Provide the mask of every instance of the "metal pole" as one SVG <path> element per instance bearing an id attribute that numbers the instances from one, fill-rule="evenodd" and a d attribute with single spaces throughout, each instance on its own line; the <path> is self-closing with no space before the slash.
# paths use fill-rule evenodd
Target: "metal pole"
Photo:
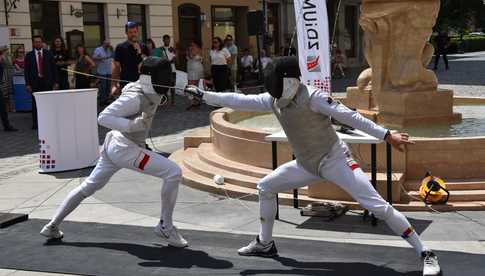
<path id="1" fill-rule="evenodd" d="M 10 25 L 9 24 L 9 22 L 8 7 L 7 0 L 4 0 L 4 9 L 6 21 L 6 26 Z"/>
<path id="2" fill-rule="evenodd" d="M 272 164 L 273 170 L 276 170 L 278 166 L 277 147 L 277 143 L 276 141 L 272 141 Z M 278 220 L 279 220 L 279 197 L 277 193 L 276 196 L 277 211 L 275 219 Z"/>
<path id="3" fill-rule="evenodd" d="M 263 81 L 263 71 L 261 59 L 261 49 L 260 40 L 260 36 L 258 33 L 256 36 L 257 44 L 258 62 L 258 79 L 261 84 Z"/>
<path id="4" fill-rule="evenodd" d="M 388 143 L 386 143 L 387 167 L 387 195 L 388 201 L 392 206 L 392 197 L 393 199 L 392 192 L 392 148 L 390 144 Z"/>

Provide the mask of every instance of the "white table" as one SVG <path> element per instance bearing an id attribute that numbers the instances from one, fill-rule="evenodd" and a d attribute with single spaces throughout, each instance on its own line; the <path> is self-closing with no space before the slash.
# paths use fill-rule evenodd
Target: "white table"
<path id="1" fill-rule="evenodd" d="M 337 132 L 338 137 L 343 141 L 349 144 L 371 144 L 371 182 L 375 189 L 377 182 L 377 170 L 376 145 L 385 142 L 358 130 L 349 130 L 344 132 L 338 131 Z M 265 140 L 272 143 L 272 166 L 274 171 L 278 167 L 277 150 L 277 146 L 278 142 L 288 142 L 288 139 L 284 131 L 282 131 L 266 136 Z M 387 170 L 387 192 L 388 202 L 392 205 L 392 152 L 390 144 L 387 144 L 386 148 Z M 299 208 L 298 195 L 298 189 L 293 189 L 294 208 Z M 279 203 L 278 205 L 278 211 L 275 219 L 279 219 Z M 372 216 L 374 225 L 376 222 L 375 217 Z M 369 214 L 366 210 L 365 215 Z M 277 204 L 278 202 L 278 195 L 277 197 Z"/>

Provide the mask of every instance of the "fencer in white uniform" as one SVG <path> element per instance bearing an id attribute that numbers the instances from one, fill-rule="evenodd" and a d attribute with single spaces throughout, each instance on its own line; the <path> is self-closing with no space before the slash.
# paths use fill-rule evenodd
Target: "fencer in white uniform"
<path id="1" fill-rule="evenodd" d="M 48 238 L 63 238 L 63 233 L 59 230 L 59 226 L 64 219 L 68 215 L 86 198 L 105 186 L 113 174 L 122 168 L 126 168 L 163 179 L 163 185 L 161 191 L 161 214 L 160 221 L 155 228 L 155 233 L 171 245 L 177 247 L 184 247 L 188 245 L 187 241 L 178 233 L 177 229 L 173 224 L 172 216 L 176 202 L 179 186 L 182 180 L 182 173 L 180 168 L 177 164 L 166 158 L 145 148 L 145 141 L 150 130 L 153 118 L 162 100 L 162 94 L 166 94 L 167 88 L 157 86 L 152 84 L 170 85 L 171 67 L 170 62 L 165 59 L 150 57 L 142 62 L 140 69 L 141 74 L 139 80 L 125 86 L 120 97 L 99 114 L 98 121 L 100 125 L 112 129 L 106 136 L 99 159 L 96 166 L 88 178 L 79 186 L 71 191 L 59 207 L 55 215 L 49 223 L 43 227 L 40 234 Z"/>
<path id="2" fill-rule="evenodd" d="M 324 91 L 301 84 L 299 79 L 300 73 L 297 57 L 284 57 L 276 59 L 265 71 L 265 86 L 269 93 L 254 95 L 245 95 L 233 93 L 215 93 L 203 91 L 193 87 L 187 87 L 186 92 L 202 98 L 210 105 L 232 108 L 238 110 L 268 112 L 273 111 L 286 134 L 297 160 L 286 163 L 262 179 L 258 182 L 261 226 L 259 235 L 249 245 L 239 249 L 238 253 L 242 255 L 271 257 L 277 255 L 277 250 L 272 237 L 273 226 L 277 209 L 276 197 L 278 193 L 307 186 L 323 179 L 333 182 L 350 194 L 362 207 L 368 210 L 387 223 L 394 232 L 402 237 L 413 247 L 424 262 L 423 275 L 439 275 L 441 270 L 436 255 L 422 244 L 420 238 L 403 214 L 396 210 L 378 194 L 363 171 L 352 157 L 345 143 L 339 139 L 331 123 L 330 117 L 350 126 L 363 131 L 379 139 L 385 140 L 393 146 L 401 150 L 405 144 L 411 144 L 406 133 L 393 133 L 334 100 Z"/>

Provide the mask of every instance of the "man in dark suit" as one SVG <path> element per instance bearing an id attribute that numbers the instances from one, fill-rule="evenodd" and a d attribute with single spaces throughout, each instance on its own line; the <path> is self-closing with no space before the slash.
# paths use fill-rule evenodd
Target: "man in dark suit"
<path id="1" fill-rule="evenodd" d="M 33 50 L 26 55 L 25 60 L 25 67 L 24 71 L 26 83 L 26 88 L 29 93 L 54 90 L 58 88 L 58 79 L 56 66 L 53 55 L 47 50 L 43 48 L 43 40 L 41 36 L 33 36 Z M 37 111 L 35 99 L 32 94 L 32 112 L 33 124 L 32 129 L 37 129 Z"/>

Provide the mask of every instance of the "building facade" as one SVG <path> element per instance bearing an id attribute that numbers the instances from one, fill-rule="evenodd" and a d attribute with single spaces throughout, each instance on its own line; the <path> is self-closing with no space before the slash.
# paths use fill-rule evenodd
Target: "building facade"
<path id="1" fill-rule="evenodd" d="M 14 47 L 22 44 L 29 50 L 32 46 L 31 39 L 33 35 L 42 35 L 48 43 L 58 36 L 62 36 L 71 47 L 83 43 L 90 51 L 99 45 L 105 39 L 109 39 L 114 45 L 125 40 L 124 26 L 128 20 L 135 21 L 140 24 L 143 38 L 150 37 L 157 41 L 161 41 L 162 36 L 166 34 L 173 35 L 171 0 L 141 0 L 137 1 L 117 0 L 50 1 L 40 0 L 10 0 L 0 4 L 0 25 L 8 30 L 9 43 Z"/>
<path id="2" fill-rule="evenodd" d="M 205 54 L 207 54 L 211 47 L 212 38 L 217 36 L 223 39 L 229 34 L 233 36 L 236 44 L 240 50 L 248 48 L 254 55 L 257 51 L 256 38 L 248 35 L 248 29 L 247 14 L 251 11 L 264 9 L 262 1 L 252 0 L 241 0 L 237 1 L 229 0 L 172 0 L 172 8 L 174 32 L 174 38 L 178 52 L 178 62 L 183 68 L 185 51 L 192 40 L 200 41 Z M 267 48 L 271 54 L 279 54 L 280 47 L 284 46 L 285 40 L 294 29 L 293 5 L 293 1 L 281 0 L 268 0 L 266 7 L 268 42 Z"/>
<path id="3" fill-rule="evenodd" d="M 43 35 L 48 43 L 58 36 L 62 36 L 71 48 L 82 42 L 91 51 L 105 39 L 109 39 L 114 45 L 125 40 L 124 25 L 129 20 L 138 22 L 141 26 L 142 39 L 152 38 L 159 47 L 163 35 L 167 34 L 173 37 L 173 44 L 178 52 L 178 65 L 182 70 L 185 66 L 185 51 L 191 40 L 195 39 L 201 42 L 205 53 L 208 53 L 211 46 L 212 37 L 219 36 L 223 39 L 227 34 L 231 34 L 240 50 L 248 48 L 256 54 L 256 38 L 248 35 L 247 12 L 263 9 L 263 2 L 259 0 L 148 0 L 70 0 L 66 1 L 32 0 L 7 0 L 0 4 L 0 25 L 5 29 L 12 48 L 24 45 L 28 51 L 31 47 L 31 39 L 33 35 Z M 361 0 L 328 0 L 330 36 L 335 45 L 346 53 L 350 66 L 360 66 L 365 64 L 362 42 L 362 31 L 358 24 Z M 266 47 L 271 55 L 279 55 L 282 47 L 287 46 L 295 30 L 295 19 L 293 0 L 266 0 L 266 19 L 267 43 Z"/>

